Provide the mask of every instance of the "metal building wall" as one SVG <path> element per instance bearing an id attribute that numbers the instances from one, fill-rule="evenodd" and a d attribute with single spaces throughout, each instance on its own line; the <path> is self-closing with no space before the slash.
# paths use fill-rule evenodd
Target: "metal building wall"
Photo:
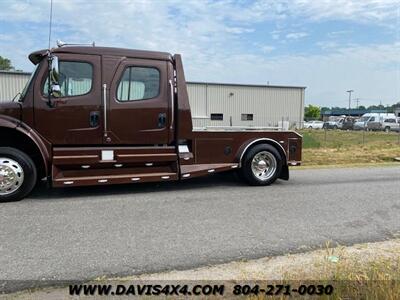
<path id="1" fill-rule="evenodd" d="M 220 126 L 240 126 L 273 127 L 282 126 L 282 121 L 288 121 L 290 127 L 301 127 L 303 123 L 304 113 L 304 87 L 297 87 L 261 86 L 200 83 L 188 83 L 188 90 L 193 118 L 193 127 Z M 223 120 L 219 121 L 211 120 L 210 117 L 212 113 L 223 113 Z M 253 121 L 241 121 L 241 114 L 253 114 Z"/>
<path id="2" fill-rule="evenodd" d="M 30 77 L 30 73 L 20 72 L 16 72 L 0 71 L 0 102 L 7 102 L 12 100 L 17 93 L 21 92 L 25 86 Z"/>

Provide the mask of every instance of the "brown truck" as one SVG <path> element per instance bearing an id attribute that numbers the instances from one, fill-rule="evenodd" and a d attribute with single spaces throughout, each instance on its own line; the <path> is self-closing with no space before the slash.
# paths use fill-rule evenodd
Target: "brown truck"
<path id="1" fill-rule="evenodd" d="M 288 166 L 301 164 L 302 136 L 295 132 L 279 130 L 219 129 L 194 131 L 181 56 L 167 53 L 102 47 L 65 46 L 53 49 L 37 51 L 28 56 L 36 68 L 17 101 L 0 105 L 0 202 L 20 200 L 31 192 L 38 179 L 46 180 L 53 187 L 97 185 L 184 180 L 213 173 L 237 169 L 248 183 L 254 185 L 267 185 L 279 178 L 289 180 Z"/>

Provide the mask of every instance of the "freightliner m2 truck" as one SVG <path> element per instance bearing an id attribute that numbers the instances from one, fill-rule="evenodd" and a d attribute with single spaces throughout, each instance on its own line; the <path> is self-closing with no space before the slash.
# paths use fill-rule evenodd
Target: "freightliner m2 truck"
<path id="1" fill-rule="evenodd" d="M 302 137 L 295 132 L 276 129 L 257 130 L 230 128 L 217 128 L 205 130 L 193 130 L 191 113 L 181 56 L 167 53 L 103 47 L 64 46 L 48 50 L 36 51 L 28 56 L 36 68 L 18 100 L 0 105 L 0 202 L 20 200 L 29 194 L 39 179 L 45 180 L 53 187 L 68 187 L 184 180 L 213 173 L 234 170 L 251 185 L 269 185 L 279 178 L 289 180 L 289 165 L 298 165 L 301 161 Z"/>

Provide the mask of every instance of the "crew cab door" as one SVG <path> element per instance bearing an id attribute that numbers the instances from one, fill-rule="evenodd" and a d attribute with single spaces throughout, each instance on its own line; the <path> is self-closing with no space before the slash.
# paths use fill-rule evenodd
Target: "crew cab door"
<path id="1" fill-rule="evenodd" d="M 171 100 L 169 83 L 168 79 L 172 77 L 173 71 L 168 62 L 164 61 L 141 59 L 126 58 L 119 62 L 111 82 L 108 95 L 109 95 L 107 121 L 107 135 L 106 144 L 143 145 L 169 144 L 173 136 L 170 126 L 172 113 L 170 104 Z"/>
<path id="2" fill-rule="evenodd" d="M 48 62 L 44 60 L 41 64 L 38 76 L 34 86 L 34 119 L 35 129 L 46 139 L 54 145 L 91 145 L 102 144 L 102 106 L 101 83 L 101 60 L 100 56 L 92 55 L 84 55 L 61 53 L 56 53 L 59 60 L 60 83 L 61 91 L 61 97 L 57 98 L 52 97 L 52 103 L 51 108 L 47 103 L 48 99 L 47 92 Z"/>

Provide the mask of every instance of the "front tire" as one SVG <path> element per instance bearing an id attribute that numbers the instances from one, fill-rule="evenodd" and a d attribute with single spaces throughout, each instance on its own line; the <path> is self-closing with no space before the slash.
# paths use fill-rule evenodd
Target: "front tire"
<path id="1" fill-rule="evenodd" d="M 36 184 L 37 176 L 37 171 L 34 163 L 28 155 L 18 149 L 7 147 L 0 147 L 0 202 L 4 202 L 19 201 L 30 193 Z"/>
<path id="2" fill-rule="evenodd" d="M 275 182 L 281 172 L 283 163 L 282 158 L 276 148 L 268 144 L 261 144 L 253 147 L 247 152 L 242 162 L 242 166 L 241 171 L 244 178 L 250 185 L 269 185 Z"/>

